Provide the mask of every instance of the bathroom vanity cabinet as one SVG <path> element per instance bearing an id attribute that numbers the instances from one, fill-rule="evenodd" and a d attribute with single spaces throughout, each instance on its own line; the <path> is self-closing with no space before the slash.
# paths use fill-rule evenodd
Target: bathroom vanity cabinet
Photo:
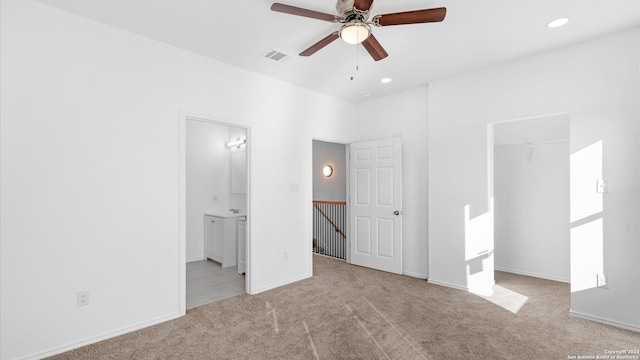
<path id="1" fill-rule="evenodd" d="M 215 216 L 211 214 L 204 214 L 204 249 L 205 257 L 220 263 L 224 269 L 224 267 L 236 266 L 238 261 L 237 236 L 237 216 Z"/>

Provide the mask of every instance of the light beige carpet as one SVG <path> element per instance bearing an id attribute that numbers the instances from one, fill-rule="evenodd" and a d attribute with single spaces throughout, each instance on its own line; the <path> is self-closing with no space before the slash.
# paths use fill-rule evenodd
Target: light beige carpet
<path id="1" fill-rule="evenodd" d="M 320 256 L 314 256 L 314 277 L 300 282 L 253 296 L 242 295 L 189 310 L 184 317 L 59 355 L 56 359 L 435 359 L 566 359 L 572 355 L 605 355 L 605 350 L 640 349 L 640 334 L 574 318 L 568 317 L 570 292 L 568 284 L 497 272 L 496 281 L 500 287 L 493 298 L 485 298 L 465 292 L 430 284 L 423 280 L 371 270 Z"/>

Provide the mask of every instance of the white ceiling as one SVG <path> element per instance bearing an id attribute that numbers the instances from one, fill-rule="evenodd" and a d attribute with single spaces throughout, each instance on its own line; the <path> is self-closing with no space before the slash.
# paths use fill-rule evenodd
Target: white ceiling
<path id="1" fill-rule="evenodd" d="M 337 24 L 270 11 L 272 0 L 40 0 L 45 3 L 255 72 L 286 81 L 351 102 L 358 102 L 423 85 L 430 81 L 573 43 L 640 25 L 640 0 L 407 0 L 374 0 L 371 15 L 445 6 L 448 10 L 444 22 L 372 28 L 374 34 L 390 56 L 375 63 L 363 48 L 337 40 L 310 57 L 299 57 L 298 53 L 339 28 Z M 332 14 L 336 13 L 334 0 L 278 0 L 283 3 Z M 274 48 L 292 56 L 283 62 L 277 62 L 260 56 Z M 563 16 L 571 18 L 569 25 L 551 30 L 545 26 L 548 21 Z M 390 76 L 393 80 L 390 84 L 381 84 L 379 79 Z M 354 63 L 359 64 L 359 71 L 354 71 Z M 371 97 L 362 97 L 367 92 Z"/>

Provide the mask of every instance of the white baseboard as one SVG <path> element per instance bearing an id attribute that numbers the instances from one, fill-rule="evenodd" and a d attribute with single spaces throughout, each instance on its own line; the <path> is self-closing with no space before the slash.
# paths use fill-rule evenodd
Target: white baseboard
<path id="1" fill-rule="evenodd" d="M 416 273 L 408 271 L 403 271 L 403 275 L 404 275 L 416 278 L 423 279 L 427 279 L 428 277 L 427 275 Z"/>
<path id="2" fill-rule="evenodd" d="M 191 258 L 186 260 L 187 263 L 192 262 L 206 260 L 206 257 L 197 257 L 195 258 Z"/>
<path id="3" fill-rule="evenodd" d="M 640 333 L 640 326 L 638 326 L 600 317 L 590 315 L 570 310 L 569 315 L 573 317 L 579 318 L 596 322 L 615 327 Z"/>
<path id="4" fill-rule="evenodd" d="M 299 281 L 312 277 L 312 275 L 310 274 L 305 274 L 305 275 L 294 278 L 281 282 L 272 284 L 256 289 L 251 289 L 254 290 L 249 293 L 251 295 L 256 295 L 256 294 L 270 290 L 286 285 Z"/>
<path id="5" fill-rule="evenodd" d="M 429 280 L 428 278 L 428 283 L 434 284 L 436 285 L 443 286 L 456 289 L 458 290 L 467 291 L 469 290 L 466 287 L 441 281 L 430 278 Z"/>
<path id="6" fill-rule="evenodd" d="M 494 266 L 494 269 L 497 271 L 512 273 L 516 274 L 521 275 L 539 278 L 547 280 L 550 280 L 559 282 L 570 283 L 570 279 L 568 279 L 551 275 L 547 275 L 531 272 L 511 269 L 497 266 Z"/>
<path id="7" fill-rule="evenodd" d="M 465 286 L 458 285 L 445 282 L 433 279 L 428 279 L 428 282 L 433 284 L 447 287 L 468 292 L 479 295 L 485 296 L 489 296 L 493 295 L 493 291 L 491 287 L 487 289 L 486 288 L 480 289 L 472 289 Z"/>
<path id="8" fill-rule="evenodd" d="M 88 345 L 92 344 L 118 336 L 158 324 L 178 318 L 185 314 L 179 313 L 174 313 L 169 315 L 163 316 L 152 320 L 139 323 L 97 336 L 91 337 L 83 340 L 47 350 L 46 351 L 20 358 L 24 360 L 36 360 L 46 358 L 79 348 Z"/>

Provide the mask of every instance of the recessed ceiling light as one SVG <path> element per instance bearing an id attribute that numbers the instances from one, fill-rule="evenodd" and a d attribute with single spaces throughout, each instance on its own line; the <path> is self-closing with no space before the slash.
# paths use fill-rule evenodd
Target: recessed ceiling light
<path id="1" fill-rule="evenodd" d="M 383 83 L 389 83 L 393 80 L 392 79 L 387 77 L 388 78 L 383 78 L 380 80 L 382 84 Z"/>
<path id="2" fill-rule="evenodd" d="M 555 28 L 560 27 L 568 23 L 569 19 L 570 18 L 564 17 L 563 17 L 551 21 L 547 23 L 547 27 L 551 28 Z"/>

